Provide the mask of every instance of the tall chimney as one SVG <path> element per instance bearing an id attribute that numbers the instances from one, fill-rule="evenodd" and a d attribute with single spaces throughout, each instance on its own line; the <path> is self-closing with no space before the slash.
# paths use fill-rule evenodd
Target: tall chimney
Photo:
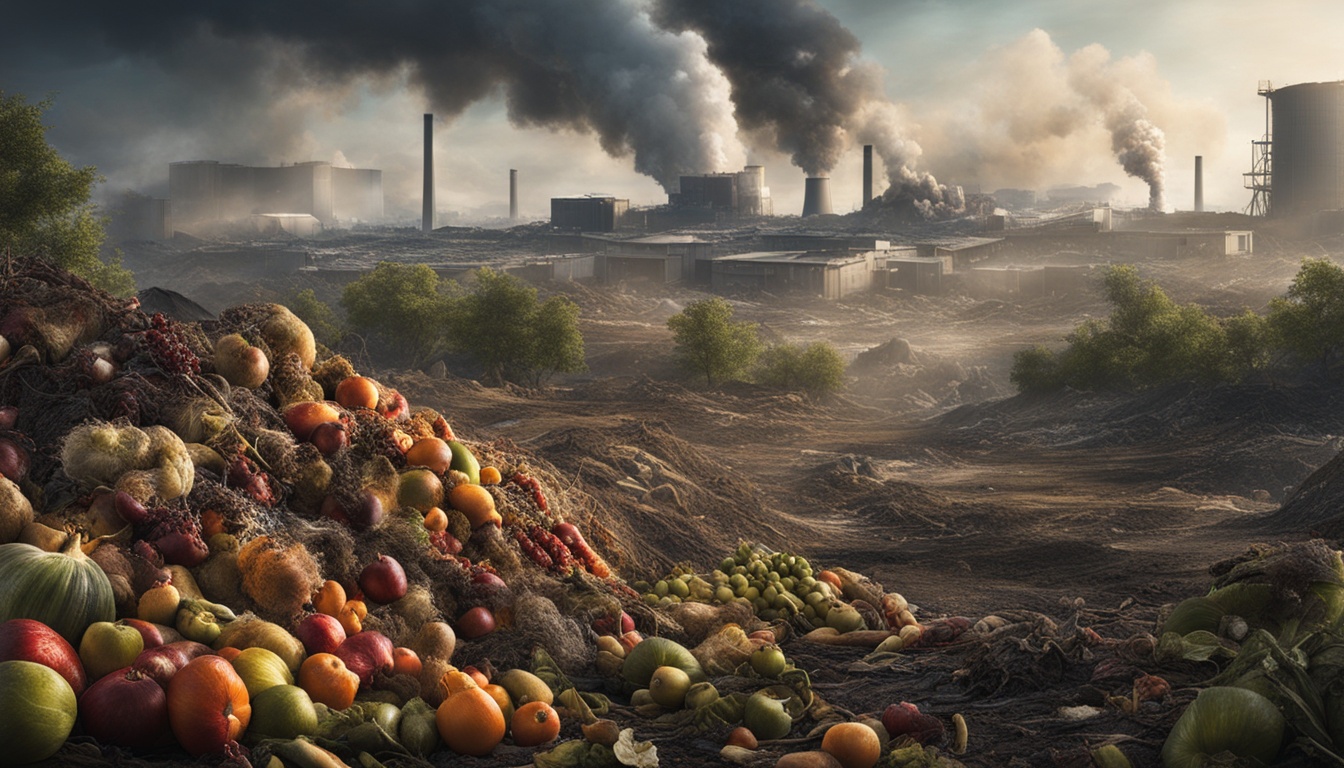
<path id="1" fill-rule="evenodd" d="M 433 113 L 425 113 L 424 118 L 424 152 L 422 230 L 430 233 L 434 228 L 434 213 L 435 207 L 433 165 Z"/>
<path id="2" fill-rule="evenodd" d="M 1195 156 L 1194 204 L 1194 208 L 1195 212 L 1204 212 L 1202 156 Z"/>
<path id="3" fill-rule="evenodd" d="M 805 195 L 802 216 L 807 216 L 832 213 L 831 200 L 828 177 L 806 177 L 805 182 Z"/>
<path id="4" fill-rule="evenodd" d="M 873 145 L 864 145 L 863 150 L 863 192 L 862 207 L 866 208 L 873 199 Z"/>
<path id="5" fill-rule="evenodd" d="M 516 222 L 518 219 L 518 192 L 517 188 L 518 176 L 518 171 L 515 169 L 510 169 L 509 174 L 510 185 L 509 192 L 509 217 L 511 222 Z"/>

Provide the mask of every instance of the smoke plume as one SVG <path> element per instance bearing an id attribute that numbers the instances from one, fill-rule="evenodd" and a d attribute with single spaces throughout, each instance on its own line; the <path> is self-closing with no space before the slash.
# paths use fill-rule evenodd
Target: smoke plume
<path id="1" fill-rule="evenodd" d="M 453 117 L 492 93 L 502 92 L 514 124 L 595 133 L 604 151 L 614 156 L 633 155 L 635 169 L 674 189 L 680 174 L 733 169 L 744 162 L 727 80 L 705 57 L 705 43 L 695 34 L 669 32 L 652 24 L 640 0 L 454 0 L 384 3 L 302 1 L 277 4 L 255 0 L 197 3 L 109 4 L 87 0 L 74 4 L 23 4 L 6 23 L 11 30 L 47 30 L 67 48 L 59 53 L 94 65 L 128 58 L 157 61 L 163 68 L 178 67 L 202 50 L 229 49 L 242 54 L 229 65 L 198 72 L 188 64 L 178 71 L 219 100 L 283 100 L 288 93 L 321 86 L 338 96 L 355 81 L 377 87 L 404 81 L 421 88 L 436 115 Z M 52 56 L 53 50 L 24 50 L 22 36 L 0 34 L 0 48 L 11 42 L 9 56 Z"/>
<path id="2" fill-rule="evenodd" d="M 883 71 L 875 64 L 862 60 L 860 40 L 813 0 L 656 0 L 654 19 L 671 30 L 693 30 L 707 41 L 709 58 L 730 80 L 739 125 L 756 134 L 757 140 L 789 153 L 794 164 L 811 176 L 827 175 L 854 138 L 874 145 L 886 168 L 893 194 L 920 201 L 919 210 L 926 215 L 955 213 L 962 208 L 957 195 L 940 186 L 930 174 L 910 168 L 923 151 L 903 130 L 904 121 L 883 93 Z"/>
<path id="3" fill-rule="evenodd" d="M 1071 59 L 1069 81 L 1073 88 L 1101 112 L 1104 125 L 1110 133 L 1113 151 L 1126 173 L 1147 182 L 1149 188 L 1149 208 L 1161 211 L 1163 203 L 1165 133 L 1148 119 L 1148 110 L 1135 93 L 1109 71 L 1109 53 L 1099 45 L 1090 45 L 1076 52 Z"/>

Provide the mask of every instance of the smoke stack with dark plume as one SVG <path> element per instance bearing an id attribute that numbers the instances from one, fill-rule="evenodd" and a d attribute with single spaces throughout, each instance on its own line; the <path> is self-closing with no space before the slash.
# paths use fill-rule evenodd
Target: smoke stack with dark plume
<path id="1" fill-rule="evenodd" d="M 802 213 L 803 217 L 833 213 L 828 177 L 807 177 L 805 181 L 805 189 L 804 204 Z"/>
<path id="2" fill-rule="evenodd" d="M 1101 111 L 1103 124 L 1110 133 L 1114 153 L 1126 173 L 1146 182 L 1149 188 L 1149 209 L 1160 212 L 1164 205 L 1164 165 L 1165 133 L 1149 120 L 1147 108 L 1132 90 L 1118 80 L 1108 68 L 1110 59 L 1109 52 L 1097 44 L 1080 49 L 1070 60 L 1069 84 Z"/>
<path id="3" fill-rule="evenodd" d="M 931 175 L 917 174 L 908 167 L 921 153 L 919 146 L 899 133 L 904 122 L 883 92 L 881 68 L 860 58 L 860 41 L 832 15 L 813 0 L 655 0 L 654 19 L 672 30 L 693 30 L 706 40 L 709 58 L 731 81 L 737 120 L 744 129 L 769 138 L 812 178 L 831 172 L 853 137 L 872 144 L 885 163 L 891 184 L 906 184 L 911 177 L 917 181 L 905 190 L 910 196 L 939 187 Z M 926 210 L 948 213 L 951 207 L 931 201 Z"/>
<path id="4" fill-rule="evenodd" d="M 873 195 L 873 147 L 870 143 L 863 146 L 863 166 L 862 189 L 862 206 L 865 207 L 872 201 Z"/>
<path id="5" fill-rule="evenodd" d="M 423 119 L 424 126 L 422 224 L 422 231 L 431 232 L 434 228 L 435 206 L 434 166 L 433 159 L 433 114 L 426 113 Z"/>

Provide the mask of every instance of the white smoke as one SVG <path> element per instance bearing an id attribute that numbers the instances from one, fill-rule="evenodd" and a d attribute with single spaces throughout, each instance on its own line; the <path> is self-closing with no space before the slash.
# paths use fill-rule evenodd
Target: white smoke
<path id="1" fill-rule="evenodd" d="M 1095 44 L 1079 50 L 1069 59 L 1069 84 L 1100 112 L 1103 123 L 1111 135 L 1112 149 L 1126 173 L 1147 182 L 1149 189 L 1149 208 L 1161 211 L 1164 193 L 1165 133 L 1148 119 L 1148 109 L 1129 86 L 1122 81 L 1111 64 L 1109 51 Z"/>

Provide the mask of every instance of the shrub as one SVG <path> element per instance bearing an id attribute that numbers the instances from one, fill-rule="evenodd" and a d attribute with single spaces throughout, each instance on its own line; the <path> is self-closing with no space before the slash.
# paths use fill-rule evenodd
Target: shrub
<path id="1" fill-rule="evenodd" d="M 1306 259 L 1285 295 L 1271 300 L 1267 320 L 1272 343 L 1307 364 L 1315 364 L 1323 371 L 1328 371 L 1338 362 L 1344 349 L 1344 269 L 1325 259 Z"/>
<path id="2" fill-rule="evenodd" d="M 566 297 L 556 295 L 539 304 L 537 290 L 512 276 L 485 268 L 474 273 L 475 285 L 456 305 L 453 322 L 449 326 L 449 338 L 454 348 L 470 356 L 484 369 L 486 379 L 497 384 L 507 380 L 539 385 L 556 372 L 575 372 L 585 370 L 583 339 L 578 329 L 579 307 Z"/>
<path id="3" fill-rule="evenodd" d="M 756 377 L 759 382 L 777 388 L 802 391 L 815 398 L 840 390 L 844 385 L 845 362 L 833 346 L 825 342 L 815 342 L 804 346 L 785 344 L 771 346 L 762 353 Z"/>
<path id="4" fill-rule="evenodd" d="M 428 266 L 380 262 L 373 271 L 344 287 L 341 301 L 352 329 L 358 332 L 374 335 L 397 355 L 417 367 L 443 349 L 445 329 L 454 309 L 454 297 L 448 292 L 457 284 L 441 285 L 438 275 Z"/>
<path id="5" fill-rule="evenodd" d="M 676 354 L 682 366 L 693 373 L 704 376 L 709 386 L 718 381 L 744 378 L 761 354 L 762 346 L 754 323 L 732 321 L 732 305 L 722 298 L 714 297 L 689 304 L 680 312 L 668 319 L 667 323 L 673 334 Z"/>

